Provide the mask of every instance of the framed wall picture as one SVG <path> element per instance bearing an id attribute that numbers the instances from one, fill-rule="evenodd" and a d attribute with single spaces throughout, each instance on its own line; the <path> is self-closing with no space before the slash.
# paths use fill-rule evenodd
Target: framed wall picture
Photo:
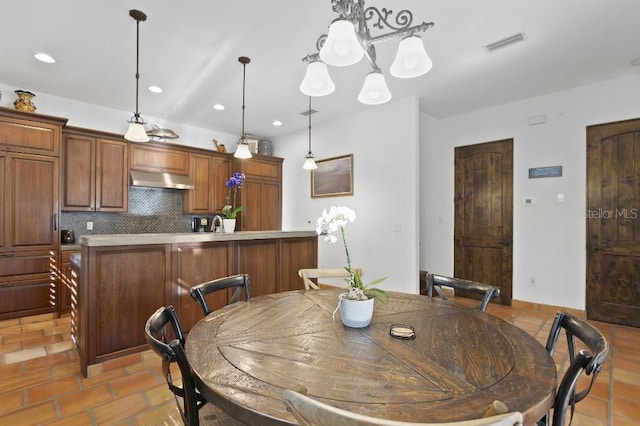
<path id="1" fill-rule="evenodd" d="M 342 196 L 353 195 L 353 154 L 345 155 L 316 161 L 317 168 L 311 171 L 311 198 Z"/>

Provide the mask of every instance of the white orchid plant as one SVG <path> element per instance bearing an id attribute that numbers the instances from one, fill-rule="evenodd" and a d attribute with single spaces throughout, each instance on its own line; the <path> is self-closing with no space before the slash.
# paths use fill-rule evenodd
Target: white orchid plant
<path id="1" fill-rule="evenodd" d="M 352 269 L 350 257 L 346 237 L 345 228 L 347 224 L 355 221 L 356 215 L 354 211 L 347 207 L 340 207 L 332 206 L 329 210 L 323 209 L 322 214 L 317 220 L 316 234 L 324 236 L 325 241 L 332 243 L 336 243 L 338 239 L 334 234 L 339 230 L 341 234 L 346 256 L 347 264 L 345 268 L 351 277 L 344 279 L 347 284 L 348 292 L 347 298 L 354 300 L 365 300 L 372 298 L 387 299 L 387 294 L 385 291 L 371 286 L 378 284 L 386 279 L 386 277 L 377 279 L 365 285 L 360 274 Z"/>

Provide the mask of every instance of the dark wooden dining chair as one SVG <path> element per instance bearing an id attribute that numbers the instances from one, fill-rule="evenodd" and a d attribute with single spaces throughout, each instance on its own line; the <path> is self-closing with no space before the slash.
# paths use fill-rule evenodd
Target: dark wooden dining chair
<path id="1" fill-rule="evenodd" d="M 205 296 L 210 293 L 231 288 L 236 288 L 228 304 L 234 303 L 238 301 L 244 289 L 246 300 L 250 300 L 250 283 L 248 274 L 239 274 L 231 276 L 215 279 L 195 286 L 190 289 L 190 296 L 202 307 L 205 316 L 212 312 L 205 299 Z"/>
<path id="2" fill-rule="evenodd" d="M 570 422 L 573 417 L 575 404 L 587 396 L 608 355 L 608 344 L 602 333 L 586 321 L 582 320 L 567 312 L 558 312 L 551 327 L 546 346 L 547 351 L 553 356 L 561 330 L 565 330 L 568 345 L 569 365 L 563 375 L 556 394 L 553 407 L 553 425 L 564 425 L 567 414 L 567 408 L 570 407 Z M 588 386 L 580 391 L 576 392 L 577 382 L 583 375 L 591 376 Z M 539 421 L 537 425 L 548 425 L 549 413 Z M 576 344 L 587 347 L 576 354 Z"/>
<path id="3" fill-rule="evenodd" d="M 400 421 L 395 421 L 363 415 L 344 410 L 318 401 L 293 390 L 285 390 L 282 397 L 286 409 L 291 412 L 302 426 L 428 426 L 509 426 L 522 425 L 523 417 L 519 411 L 471 420 L 441 423 L 419 423 Z"/>
<path id="4" fill-rule="evenodd" d="M 481 302 L 478 307 L 482 312 L 486 311 L 486 307 L 489 301 L 500 296 L 500 289 L 491 285 L 474 281 L 444 276 L 427 272 L 426 277 L 427 295 L 432 298 L 434 290 L 442 299 L 447 300 L 446 294 L 442 291 L 442 287 L 448 287 L 455 290 L 459 290 L 476 294 L 483 296 Z"/>
<path id="5" fill-rule="evenodd" d="M 198 412 L 207 402 L 204 398 L 196 389 L 194 377 L 184 350 L 184 336 L 173 306 L 159 308 L 148 320 L 145 326 L 145 338 L 151 349 L 162 358 L 162 371 L 169 388 L 173 395 L 185 425 L 194 426 L 199 426 Z M 171 364 L 177 364 L 181 374 L 182 386 L 175 383 L 171 373 Z"/>

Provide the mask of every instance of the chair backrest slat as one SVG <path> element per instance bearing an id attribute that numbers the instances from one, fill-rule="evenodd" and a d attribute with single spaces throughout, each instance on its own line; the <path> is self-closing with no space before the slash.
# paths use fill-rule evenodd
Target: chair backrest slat
<path id="1" fill-rule="evenodd" d="M 474 281 L 451 277 L 448 277 L 431 273 L 426 274 L 427 295 L 432 298 L 434 289 L 442 299 L 446 300 L 447 298 L 441 288 L 443 286 L 459 290 L 475 293 L 483 296 L 479 309 L 484 312 L 489 301 L 500 296 L 500 289 L 491 285 Z"/>
<path id="2" fill-rule="evenodd" d="M 206 301 L 205 296 L 210 293 L 231 288 L 236 288 L 229 302 L 230 303 L 234 303 L 238 301 L 243 290 L 245 291 L 246 300 L 250 300 L 251 297 L 249 275 L 247 274 L 238 274 L 233 276 L 223 277 L 193 286 L 190 290 L 190 295 L 200 306 L 204 312 L 205 316 L 212 312 Z"/>
<path id="3" fill-rule="evenodd" d="M 291 390 L 285 390 L 283 394 L 283 401 L 285 406 L 303 426 L 410 426 L 507 426 L 522 425 L 523 417 L 520 412 L 514 412 L 483 418 L 465 421 L 442 423 L 417 423 L 384 419 L 359 414 L 347 411 L 321 402 Z"/>
<path id="4" fill-rule="evenodd" d="M 350 276 L 349 272 L 344 268 L 322 268 L 318 269 L 300 269 L 297 274 L 302 278 L 306 290 L 313 289 L 319 289 L 319 286 L 311 280 L 321 278 L 349 278 Z M 353 271 L 361 276 L 364 274 L 362 268 L 352 268 Z"/>

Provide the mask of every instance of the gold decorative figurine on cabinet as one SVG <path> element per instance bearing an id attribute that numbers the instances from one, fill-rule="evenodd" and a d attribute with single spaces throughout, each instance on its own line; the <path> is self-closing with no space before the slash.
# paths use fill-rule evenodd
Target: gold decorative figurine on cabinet
<path id="1" fill-rule="evenodd" d="M 28 91 L 20 90 L 16 90 L 15 92 L 18 97 L 14 102 L 15 109 L 20 111 L 29 112 L 34 112 L 36 109 L 35 105 L 30 101 L 36 95 Z"/>

